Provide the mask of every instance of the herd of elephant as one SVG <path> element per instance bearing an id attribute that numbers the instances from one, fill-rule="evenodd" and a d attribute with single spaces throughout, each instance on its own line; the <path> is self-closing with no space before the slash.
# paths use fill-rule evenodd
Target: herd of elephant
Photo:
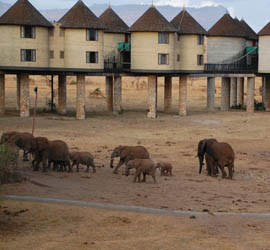
<path id="1" fill-rule="evenodd" d="M 45 137 L 35 137 L 31 134 L 26 132 L 18 132 L 14 131 L 2 133 L 0 144 L 7 143 L 15 144 L 19 149 L 23 150 L 23 160 L 28 162 L 28 154 L 33 154 L 32 167 L 34 171 L 38 171 L 40 167 L 40 163 L 42 163 L 44 173 L 50 168 L 52 162 L 54 171 L 67 171 L 71 172 L 74 165 L 77 167 L 77 173 L 79 170 L 79 164 L 84 165 L 88 168 L 86 170 L 88 173 L 90 166 L 96 173 L 96 167 L 94 161 L 94 157 L 88 152 L 70 152 L 67 143 L 61 140 L 50 141 Z M 172 163 L 160 161 L 156 163 L 151 159 L 148 150 L 142 146 L 118 146 L 113 151 L 111 155 L 110 167 L 115 169 L 112 173 L 117 174 L 120 167 L 125 164 L 125 173 L 128 177 L 130 169 L 135 169 L 135 172 L 133 182 L 141 182 L 141 174 L 143 177 L 142 183 L 146 181 L 146 175 L 151 175 L 155 184 L 156 182 L 155 174 L 157 169 L 160 169 L 160 175 L 172 175 Z M 219 172 L 217 168 L 220 168 L 224 179 L 227 175 L 224 168 L 228 166 L 229 172 L 229 178 L 232 179 L 234 171 L 234 160 L 235 156 L 232 148 L 229 144 L 217 142 L 217 139 L 206 139 L 199 142 L 198 147 L 198 155 L 200 166 L 199 174 L 201 173 L 205 157 L 208 175 L 213 176 L 217 176 Z M 120 157 L 119 162 L 115 168 L 113 167 L 114 158 Z"/>

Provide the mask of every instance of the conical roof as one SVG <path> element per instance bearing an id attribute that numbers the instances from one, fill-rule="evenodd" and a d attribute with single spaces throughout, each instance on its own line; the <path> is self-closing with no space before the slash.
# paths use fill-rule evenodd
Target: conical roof
<path id="1" fill-rule="evenodd" d="M 174 32 L 178 31 L 173 27 L 173 25 L 169 23 L 163 15 L 152 5 L 130 28 L 129 31 L 134 32 Z"/>
<path id="2" fill-rule="evenodd" d="M 172 25 L 177 29 L 180 34 L 199 34 L 206 35 L 207 33 L 205 29 L 191 16 L 185 8 L 183 8 L 183 9 L 171 22 Z"/>
<path id="3" fill-rule="evenodd" d="M 240 23 L 239 20 L 237 21 L 234 19 L 227 13 L 208 31 L 208 35 L 211 36 L 215 36 L 234 37 L 246 37 L 245 31 L 244 31 L 242 26 L 238 23 Z"/>
<path id="4" fill-rule="evenodd" d="M 264 26 L 262 30 L 258 33 L 259 36 L 270 35 L 270 22 L 265 26 Z"/>
<path id="5" fill-rule="evenodd" d="M 52 27 L 52 25 L 35 7 L 27 0 L 18 0 L 15 4 L 6 11 L 0 18 L 0 25 L 26 25 L 37 26 L 48 27 Z"/>
<path id="6" fill-rule="evenodd" d="M 112 33 L 126 33 L 129 28 L 127 24 L 117 15 L 113 9 L 109 6 L 100 16 L 99 19 L 104 23 L 106 28 L 105 31 L 105 32 Z"/>
<path id="7" fill-rule="evenodd" d="M 254 31 L 243 19 L 240 22 L 240 23 L 242 26 L 247 36 L 247 39 L 254 40 L 258 40 L 257 34 Z"/>
<path id="8" fill-rule="evenodd" d="M 61 25 L 62 28 L 88 28 L 101 29 L 105 29 L 105 26 L 95 15 L 83 2 L 83 1 L 79 0 L 62 18 L 58 21 Z"/>

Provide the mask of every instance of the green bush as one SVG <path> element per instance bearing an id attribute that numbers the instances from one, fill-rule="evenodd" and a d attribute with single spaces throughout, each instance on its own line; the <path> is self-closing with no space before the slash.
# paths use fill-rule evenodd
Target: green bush
<path id="1" fill-rule="evenodd" d="M 22 181 L 23 179 L 22 175 L 18 170 L 18 149 L 14 146 L 10 144 L 1 144 L 0 147 L 0 184 L 4 184 Z"/>

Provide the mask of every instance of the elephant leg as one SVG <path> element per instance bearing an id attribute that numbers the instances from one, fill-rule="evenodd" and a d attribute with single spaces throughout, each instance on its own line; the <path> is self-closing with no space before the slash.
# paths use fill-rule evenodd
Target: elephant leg
<path id="1" fill-rule="evenodd" d="M 234 164 L 230 164 L 228 167 L 229 171 L 229 178 L 232 179 L 234 170 L 233 165 Z"/>
<path id="2" fill-rule="evenodd" d="M 219 165 L 220 168 L 222 173 L 222 178 L 226 178 L 227 176 L 225 169 L 224 171 L 224 166 L 223 165 Z"/>
<path id="3" fill-rule="evenodd" d="M 23 153 L 23 161 L 29 161 L 28 158 L 27 154 L 28 156 L 28 151 L 24 150 Z"/>
<path id="4" fill-rule="evenodd" d="M 120 168 L 124 163 L 125 161 L 122 159 L 121 158 L 118 164 L 114 170 L 113 173 L 116 174 L 118 173 L 119 166 Z"/>
<path id="5" fill-rule="evenodd" d="M 43 168 L 43 172 L 47 172 L 47 165 L 46 167 L 47 164 L 46 159 L 42 159 Z"/>
<path id="6" fill-rule="evenodd" d="M 146 175 L 147 174 L 143 173 L 143 178 L 142 182 L 146 182 Z"/>
<path id="7" fill-rule="evenodd" d="M 155 184 L 156 182 L 155 174 L 152 174 L 152 177 Z"/>
<path id="8" fill-rule="evenodd" d="M 96 168 L 94 164 L 92 164 L 93 172 L 94 174 L 96 172 Z"/>
<path id="9" fill-rule="evenodd" d="M 137 178 L 137 174 L 136 172 L 133 180 L 134 184 L 135 183 Z"/>
<path id="10" fill-rule="evenodd" d="M 89 169 L 90 165 L 87 165 L 87 168 L 85 172 L 89 172 Z"/>
<path id="11" fill-rule="evenodd" d="M 78 173 L 79 171 L 79 162 L 77 162 L 76 167 Z"/>

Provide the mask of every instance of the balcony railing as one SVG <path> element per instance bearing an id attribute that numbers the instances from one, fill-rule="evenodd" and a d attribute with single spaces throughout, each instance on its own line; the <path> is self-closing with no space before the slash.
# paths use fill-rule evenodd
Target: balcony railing
<path id="1" fill-rule="evenodd" d="M 209 63 L 204 65 L 205 74 L 206 73 L 256 73 L 258 70 L 258 56 L 257 51 L 258 51 L 256 47 L 249 47 L 247 48 L 246 49 L 246 54 L 236 60 L 219 63 Z"/>
<path id="2" fill-rule="evenodd" d="M 205 73 L 256 73 L 258 70 L 258 63 L 254 63 L 256 64 L 247 65 L 249 64 L 205 64 L 204 69 Z"/>
<path id="3" fill-rule="evenodd" d="M 131 63 L 129 62 L 120 62 L 108 60 L 104 60 L 104 71 L 110 73 L 118 73 L 130 71 Z"/>

